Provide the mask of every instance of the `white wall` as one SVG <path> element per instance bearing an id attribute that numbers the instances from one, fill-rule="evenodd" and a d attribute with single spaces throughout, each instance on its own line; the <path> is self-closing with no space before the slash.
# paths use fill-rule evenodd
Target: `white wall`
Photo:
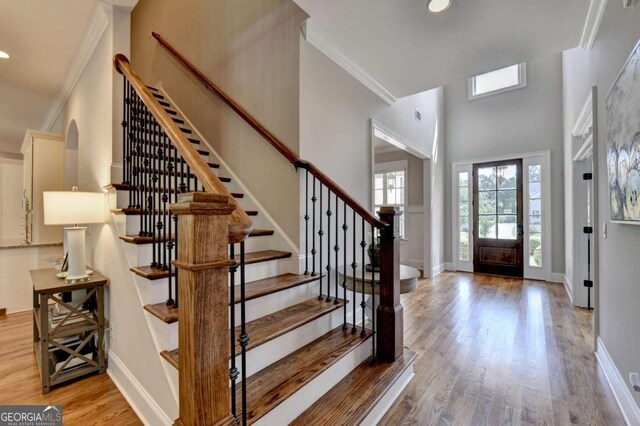
<path id="1" fill-rule="evenodd" d="M 522 89 L 469 101 L 467 79 L 447 86 L 444 91 L 445 131 L 445 156 L 447 163 L 445 193 L 446 260 L 451 263 L 452 241 L 451 230 L 451 162 L 505 155 L 547 150 L 551 150 L 551 179 L 552 183 L 551 206 L 551 228 L 554 239 L 552 243 L 552 272 L 564 273 L 564 210 L 563 165 L 562 73 L 561 54 L 556 54 L 526 63 L 528 86 Z"/>
<path id="2" fill-rule="evenodd" d="M 597 86 L 597 125 L 598 143 L 597 154 L 598 223 L 594 226 L 599 245 L 599 269 L 595 292 L 599 305 L 595 312 L 596 336 L 598 334 L 626 383 L 629 371 L 640 371 L 640 307 L 640 293 L 638 251 L 640 236 L 640 227 L 609 223 L 609 208 L 606 159 L 607 140 L 604 104 L 606 94 L 612 86 L 628 56 L 640 37 L 640 5 L 626 10 L 619 1 L 609 1 L 593 50 L 589 52 L 579 49 L 568 51 L 563 55 L 564 81 L 571 96 L 565 103 L 566 126 L 573 123 L 593 84 Z M 604 239 L 601 231 L 603 223 L 608 225 L 608 237 Z M 631 391 L 636 404 L 640 404 L 640 393 Z"/>
<path id="3" fill-rule="evenodd" d="M 121 31 L 128 26 L 128 14 L 125 10 L 105 7 L 111 21 L 64 107 L 62 129 L 68 129 L 71 122 L 75 121 L 78 131 L 78 179 L 80 190 L 103 192 L 103 187 L 111 182 L 111 165 L 122 161 L 112 157 L 113 144 L 120 143 L 121 132 L 113 125 L 113 121 L 121 122 L 115 115 L 123 103 L 115 86 L 122 86 L 122 77 L 113 69 L 113 57 L 115 53 L 129 53 L 128 37 L 122 37 Z M 175 402 L 161 364 L 161 360 L 153 342 L 133 279 L 129 271 L 111 213 L 106 212 L 107 224 L 89 226 L 87 238 L 88 263 L 110 279 L 107 295 L 108 316 L 112 330 L 109 348 L 122 362 L 156 403 L 168 412 L 175 412 Z"/>

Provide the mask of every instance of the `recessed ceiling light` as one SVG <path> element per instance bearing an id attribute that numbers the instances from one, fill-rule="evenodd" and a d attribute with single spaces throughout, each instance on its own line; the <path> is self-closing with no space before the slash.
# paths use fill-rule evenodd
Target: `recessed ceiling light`
<path id="1" fill-rule="evenodd" d="M 3 51 L 0 51 L 0 58 L 3 59 L 7 59 L 11 56 L 9 54 Z"/>
<path id="2" fill-rule="evenodd" d="M 438 13 L 447 10 L 451 5 L 451 0 L 429 0 L 427 5 L 430 12 L 434 13 Z"/>

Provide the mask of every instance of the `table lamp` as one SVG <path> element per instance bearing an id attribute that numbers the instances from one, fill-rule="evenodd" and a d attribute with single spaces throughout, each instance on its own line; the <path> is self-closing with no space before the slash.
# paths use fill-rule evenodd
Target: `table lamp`
<path id="1" fill-rule="evenodd" d="M 89 278 L 88 272 L 86 268 L 86 254 L 85 243 L 86 227 L 78 226 L 80 224 L 105 223 L 105 198 L 103 193 L 79 192 L 75 186 L 72 191 L 43 191 L 44 203 L 44 225 L 73 225 L 73 227 L 64 227 L 67 245 L 67 257 L 68 265 L 67 274 L 65 278 L 67 282 L 81 282 Z"/>

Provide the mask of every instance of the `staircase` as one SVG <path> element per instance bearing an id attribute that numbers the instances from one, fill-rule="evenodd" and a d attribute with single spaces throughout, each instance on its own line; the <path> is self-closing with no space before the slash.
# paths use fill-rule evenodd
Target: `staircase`
<path id="1" fill-rule="evenodd" d="M 144 85 L 121 54 L 115 58 L 115 68 L 125 76 L 124 180 L 107 187 L 115 193 L 113 214 L 156 348 L 180 411 L 176 424 L 233 424 L 321 424 L 342 425 L 375 424 L 413 376 L 414 353 L 402 347 L 402 327 L 397 278 L 398 250 L 394 227 L 359 215 L 367 210 L 344 198 L 338 186 L 308 163 L 295 159 L 306 175 L 305 247 L 297 247 L 163 90 Z M 378 274 L 365 279 L 364 258 L 369 222 L 373 237 L 379 233 L 383 252 L 391 253 Z M 191 247 L 222 247 L 217 260 L 197 260 L 199 251 Z M 203 288 L 214 303 L 202 303 L 195 311 L 192 290 Z M 227 373 L 202 379 L 197 372 L 204 362 L 218 365 L 205 370 Z M 224 284 L 224 290 L 211 291 L 212 282 Z M 395 213 L 388 213 L 385 218 L 393 225 Z M 217 281 L 207 275 L 209 271 L 218 271 Z M 203 402 L 229 392 L 217 402 Z M 374 281 L 381 283 L 371 298 Z M 194 281 L 210 279 L 205 287 Z M 384 319 L 395 318 L 400 315 L 399 323 Z M 374 308 L 365 316 L 369 302 Z M 205 230 L 198 222 L 210 224 Z"/>

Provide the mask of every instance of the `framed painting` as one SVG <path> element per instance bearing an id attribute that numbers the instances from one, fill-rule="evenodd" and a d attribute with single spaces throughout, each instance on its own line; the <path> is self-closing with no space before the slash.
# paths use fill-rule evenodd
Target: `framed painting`
<path id="1" fill-rule="evenodd" d="M 607 158 L 610 216 L 612 222 L 640 224 L 640 41 L 633 50 L 617 79 L 605 99 L 605 105 L 607 140 Z"/>

